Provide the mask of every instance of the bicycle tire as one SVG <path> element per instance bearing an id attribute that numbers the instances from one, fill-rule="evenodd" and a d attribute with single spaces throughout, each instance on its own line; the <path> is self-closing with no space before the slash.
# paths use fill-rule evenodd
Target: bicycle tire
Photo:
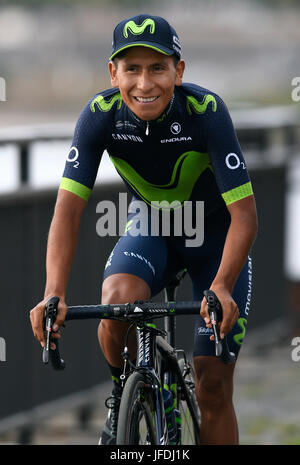
<path id="1" fill-rule="evenodd" d="M 156 429 L 155 414 L 155 398 L 152 390 L 143 374 L 135 372 L 129 376 L 125 384 L 122 395 L 120 406 L 116 441 L 117 445 L 143 445 L 158 444 L 158 437 Z"/>
<path id="2" fill-rule="evenodd" d="M 187 399 L 184 397 L 182 389 L 178 397 L 178 409 L 180 413 L 181 435 L 179 444 L 184 445 L 200 445 L 200 411 L 195 393 L 195 386 L 194 371 L 192 365 L 183 357 L 179 357 L 178 363 L 185 383 Z"/>

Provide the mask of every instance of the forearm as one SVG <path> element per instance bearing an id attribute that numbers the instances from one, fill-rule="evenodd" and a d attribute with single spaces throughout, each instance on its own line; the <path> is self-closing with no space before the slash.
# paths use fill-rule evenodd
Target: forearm
<path id="1" fill-rule="evenodd" d="M 244 265 L 257 233 L 257 223 L 255 215 L 249 215 L 243 214 L 232 217 L 230 226 L 228 230 L 221 261 L 218 271 L 212 284 L 212 286 L 226 288 L 231 294 L 233 291 L 235 283 Z"/>

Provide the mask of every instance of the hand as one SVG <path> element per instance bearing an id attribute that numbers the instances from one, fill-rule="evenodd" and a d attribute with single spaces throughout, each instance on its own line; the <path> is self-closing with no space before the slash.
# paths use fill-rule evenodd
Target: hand
<path id="1" fill-rule="evenodd" d="M 235 324 L 239 316 L 239 311 L 237 306 L 230 293 L 227 289 L 223 287 L 219 287 L 211 286 L 210 290 L 214 291 L 219 300 L 222 307 L 223 317 L 222 321 L 219 325 L 220 331 L 220 336 L 223 340 L 225 336 L 229 333 Z M 212 326 L 208 312 L 208 308 L 205 296 L 202 301 L 201 306 L 200 314 L 204 320 L 207 328 L 211 328 Z M 209 339 L 214 340 L 213 334 Z"/>
<path id="2" fill-rule="evenodd" d="M 43 327 L 44 314 L 47 302 L 52 295 L 46 297 L 30 311 L 30 319 L 33 332 L 36 339 L 40 342 L 42 347 L 44 347 L 46 342 L 45 337 L 45 333 Z M 51 334 L 51 339 L 59 339 L 61 336 L 60 332 L 60 328 L 64 323 L 67 311 L 67 306 L 65 302 L 60 300 L 58 306 L 58 310 L 57 317 L 53 325 L 53 330 Z M 55 350 L 56 346 L 54 342 L 50 342 L 50 349 Z"/>

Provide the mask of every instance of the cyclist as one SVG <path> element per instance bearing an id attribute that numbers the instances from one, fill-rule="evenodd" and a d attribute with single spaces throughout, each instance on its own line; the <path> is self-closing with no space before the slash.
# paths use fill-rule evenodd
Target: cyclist
<path id="1" fill-rule="evenodd" d="M 220 327 L 221 337 L 228 335 L 229 349 L 238 354 L 244 337 L 250 303 L 252 269 L 250 251 L 257 232 L 257 218 L 254 196 L 243 156 L 226 105 L 216 93 L 194 84 L 182 83 L 185 64 L 181 57 L 181 48 L 178 35 L 165 19 L 150 15 L 139 15 L 120 22 L 114 30 L 112 54 L 108 62 L 112 88 L 94 95 L 83 110 L 78 120 L 59 191 L 50 230 L 47 251 L 47 279 L 44 299 L 31 312 L 31 321 L 34 334 L 41 344 L 45 344 L 42 322 L 45 301 L 55 294 L 60 300 L 57 319 L 54 326 L 54 338 L 60 338 L 59 329 L 64 321 L 67 310 L 65 299 L 66 286 L 75 250 L 81 216 L 93 187 L 102 152 L 106 149 L 118 172 L 133 195 L 133 201 L 142 201 L 147 211 L 141 208 L 130 212 L 125 234 L 118 241 L 106 264 L 102 289 L 102 304 L 123 303 L 149 299 L 162 290 L 172 274 L 186 267 L 193 283 L 193 299 L 202 301 L 200 313 L 195 322 L 194 353 L 197 398 L 201 412 L 201 442 L 208 444 L 238 444 L 238 428 L 232 399 L 234 365 L 227 366 L 214 357 L 211 326 L 205 302 L 202 298 L 204 289 L 210 288 L 216 293 L 223 307 L 223 320 Z M 123 362 L 121 351 L 127 324 L 103 319 L 98 330 L 99 342 L 111 372 L 114 385 L 111 397 L 106 401 L 109 408 L 108 417 L 100 440 L 100 444 L 114 444 L 116 440 L 116 425 L 121 391 L 120 384 Z M 200 201 L 204 202 L 204 242 L 196 246 L 186 242 L 187 233 L 176 234 L 175 208 L 170 206 L 175 200 L 182 210 L 188 200 L 192 206 L 192 216 L 189 220 L 194 224 Z M 155 208 L 161 213 L 164 204 L 155 207 L 153 202 L 169 202 L 170 217 L 170 235 L 164 235 L 160 227 L 158 234 L 130 234 L 131 230 L 138 216 L 140 223 L 149 219 Z M 135 353 L 135 334 L 128 343 L 130 352 Z"/>

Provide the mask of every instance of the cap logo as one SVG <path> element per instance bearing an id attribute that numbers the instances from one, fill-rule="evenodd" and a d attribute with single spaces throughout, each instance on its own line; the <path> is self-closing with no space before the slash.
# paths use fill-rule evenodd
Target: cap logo
<path id="1" fill-rule="evenodd" d="M 132 34 L 137 35 L 143 34 L 143 33 L 148 25 L 150 28 L 150 33 L 154 35 L 155 29 L 155 23 L 153 19 L 148 18 L 143 21 L 142 24 L 138 25 L 132 20 L 127 22 L 124 27 L 123 34 L 125 38 L 128 38 L 128 29 Z"/>

